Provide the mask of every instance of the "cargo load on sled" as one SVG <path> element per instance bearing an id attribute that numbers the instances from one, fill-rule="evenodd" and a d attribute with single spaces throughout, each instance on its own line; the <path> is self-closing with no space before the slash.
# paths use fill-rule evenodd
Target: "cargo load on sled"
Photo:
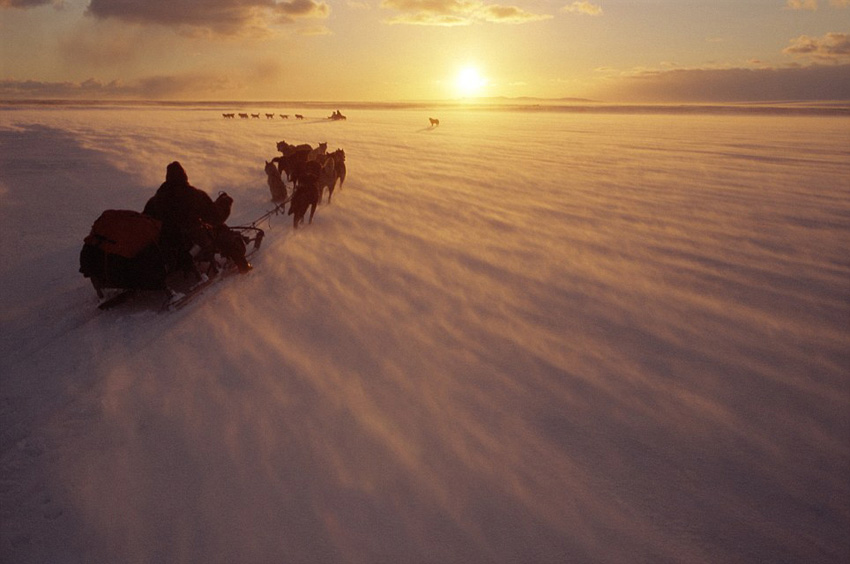
<path id="1" fill-rule="evenodd" d="M 91 279 L 99 297 L 103 297 L 103 288 L 136 289 L 152 290 L 164 288 L 169 269 L 159 245 L 162 222 L 154 218 L 132 210 L 107 210 L 95 221 L 89 234 L 84 240 L 84 244 L 80 256 L 80 271 L 86 277 Z"/>

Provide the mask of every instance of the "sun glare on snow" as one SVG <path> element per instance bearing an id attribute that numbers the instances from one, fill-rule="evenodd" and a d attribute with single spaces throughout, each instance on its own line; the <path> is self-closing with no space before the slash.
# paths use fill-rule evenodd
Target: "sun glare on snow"
<path id="1" fill-rule="evenodd" d="M 455 85 L 458 95 L 466 97 L 480 94 L 487 81 L 479 72 L 475 67 L 468 66 L 459 70 L 455 81 Z"/>

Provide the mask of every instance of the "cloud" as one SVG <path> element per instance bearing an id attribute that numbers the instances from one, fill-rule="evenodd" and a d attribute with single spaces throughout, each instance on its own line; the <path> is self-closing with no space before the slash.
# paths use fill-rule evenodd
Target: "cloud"
<path id="1" fill-rule="evenodd" d="M 787 0 L 786 4 L 786 8 L 792 10 L 806 10 L 813 11 L 817 10 L 818 6 L 817 0 Z"/>
<path id="2" fill-rule="evenodd" d="M 50 4 L 60 6 L 63 4 L 63 0 L 0 0 L 0 8 L 32 8 Z"/>
<path id="3" fill-rule="evenodd" d="M 286 1 L 258 0 L 208 0 L 202 3 L 195 0 L 151 0 L 129 2 L 125 0 L 91 0 L 87 12 L 95 17 L 104 19 L 111 18 L 129 22 L 201 29 L 224 35 L 234 35 L 250 30 L 266 29 L 272 25 L 291 23 L 302 18 L 326 18 L 330 12 L 330 8 L 325 2 L 314 0 L 290 0 Z"/>
<path id="4" fill-rule="evenodd" d="M 577 13 L 594 16 L 602 15 L 603 11 L 601 6 L 588 1 L 576 1 L 562 8 L 562 11 L 574 13 Z"/>
<path id="5" fill-rule="evenodd" d="M 279 64 L 261 60 L 252 65 L 228 72 L 201 72 L 167 75 L 152 75 L 130 80 L 114 80 L 107 82 L 92 78 L 80 82 L 58 81 L 19 80 L 12 78 L 0 79 L 0 99 L 17 100 L 65 99 L 70 100 L 181 100 L 230 99 L 257 85 L 275 84 L 281 77 L 282 70 Z"/>
<path id="6" fill-rule="evenodd" d="M 795 10 L 801 10 L 816 11 L 818 8 L 818 0 L 786 0 L 786 9 Z M 850 0 L 829 0 L 829 4 L 834 7 L 842 8 L 846 7 L 850 7 Z"/>
<path id="7" fill-rule="evenodd" d="M 530 13 L 518 7 L 489 4 L 476 0 L 383 0 L 381 4 L 382 8 L 394 10 L 401 13 L 387 21 L 387 23 L 400 24 L 449 26 L 468 25 L 478 22 L 505 23 L 517 24 L 552 19 L 551 15 Z"/>
<path id="8" fill-rule="evenodd" d="M 333 33 L 330 29 L 325 26 L 320 25 L 318 26 L 310 26 L 304 27 L 298 31 L 298 34 L 304 36 L 317 36 L 332 35 Z"/>
<path id="9" fill-rule="evenodd" d="M 129 82 L 113 81 L 107 83 L 91 78 L 81 82 L 49 82 L 30 80 L 21 81 L 12 79 L 0 79 L 0 96 L 10 99 L 179 99 L 197 91 L 198 84 L 203 84 L 208 91 L 222 90 L 229 86 L 229 80 L 225 77 L 194 75 L 196 76 L 152 76 Z"/>
<path id="10" fill-rule="evenodd" d="M 128 29 L 124 27 L 117 29 L 113 26 L 91 25 L 80 25 L 64 34 L 60 34 L 55 38 L 59 60 L 76 69 L 91 67 L 124 67 L 146 56 L 162 54 L 158 37 L 153 37 L 144 29 Z M 92 22 L 81 22 L 87 24 Z"/>
<path id="11" fill-rule="evenodd" d="M 642 71 L 615 78 L 598 94 L 611 100 L 639 102 L 710 102 L 719 103 L 738 102 L 779 101 L 850 100 L 850 64 L 836 65 L 815 65 L 800 67 L 749 69 L 744 68 L 710 69 L 700 68 L 663 71 Z"/>
<path id="12" fill-rule="evenodd" d="M 814 38 L 804 35 L 791 40 L 791 45 L 784 49 L 782 53 L 798 56 L 808 57 L 822 61 L 850 61 L 850 34 L 839 33 L 831 32 L 820 38 Z"/>
<path id="13" fill-rule="evenodd" d="M 498 23 L 522 23 L 547 19 L 551 19 L 551 15 L 544 15 L 532 14 L 516 7 L 491 5 L 484 7 L 476 13 L 483 20 Z"/>

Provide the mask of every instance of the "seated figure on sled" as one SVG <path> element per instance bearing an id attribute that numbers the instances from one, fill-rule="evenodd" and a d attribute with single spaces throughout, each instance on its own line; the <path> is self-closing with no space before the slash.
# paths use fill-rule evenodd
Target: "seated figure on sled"
<path id="1" fill-rule="evenodd" d="M 240 234 L 230 230 L 224 223 L 230 214 L 233 199 L 224 192 L 214 201 L 203 191 L 189 184 L 188 177 L 180 163 L 175 161 L 167 166 L 165 181 L 145 206 L 143 213 L 162 222 L 162 229 L 159 242 L 163 252 L 167 254 L 170 263 L 185 271 L 195 271 L 194 257 L 213 256 L 216 252 L 232 260 L 242 274 L 252 269 L 245 257 L 246 249 Z"/>
<path id="2" fill-rule="evenodd" d="M 166 180 L 147 203 L 143 212 L 113 209 L 104 211 L 94 223 L 80 254 L 80 272 L 91 281 L 101 299 L 105 297 L 103 290 L 114 289 L 123 291 L 100 305 L 101 309 L 120 303 L 135 290 L 167 290 L 173 298 L 176 294 L 167 281 L 171 273 L 194 273 L 198 283 L 210 280 L 198 272 L 198 266 L 207 263 L 209 273 L 221 271 L 217 256 L 230 262 L 243 274 L 252 268 L 246 257 L 246 243 L 253 243 L 253 250 L 258 249 L 263 236 L 262 230 L 253 226 L 228 227 L 225 222 L 229 216 L 233 200 L 224 192 L 214 201 L 204 192 L 190 185 L 186 174 L 180 163 L 174 162 L 167 166 Z"/>

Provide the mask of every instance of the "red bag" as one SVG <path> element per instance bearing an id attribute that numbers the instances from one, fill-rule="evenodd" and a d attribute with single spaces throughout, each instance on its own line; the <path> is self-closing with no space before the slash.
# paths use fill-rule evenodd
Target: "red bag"
<path id="1" fill-rule="evenodd" d="M 132 210 L 105 210 L 93 224 L 90 234 L 84 239 L 84 243 L 101 249 L 104 253 L 130 258 L 134 257 L 145 248 L 158 242 L 162 225 L 161 221 L 154 218 Z"/>

